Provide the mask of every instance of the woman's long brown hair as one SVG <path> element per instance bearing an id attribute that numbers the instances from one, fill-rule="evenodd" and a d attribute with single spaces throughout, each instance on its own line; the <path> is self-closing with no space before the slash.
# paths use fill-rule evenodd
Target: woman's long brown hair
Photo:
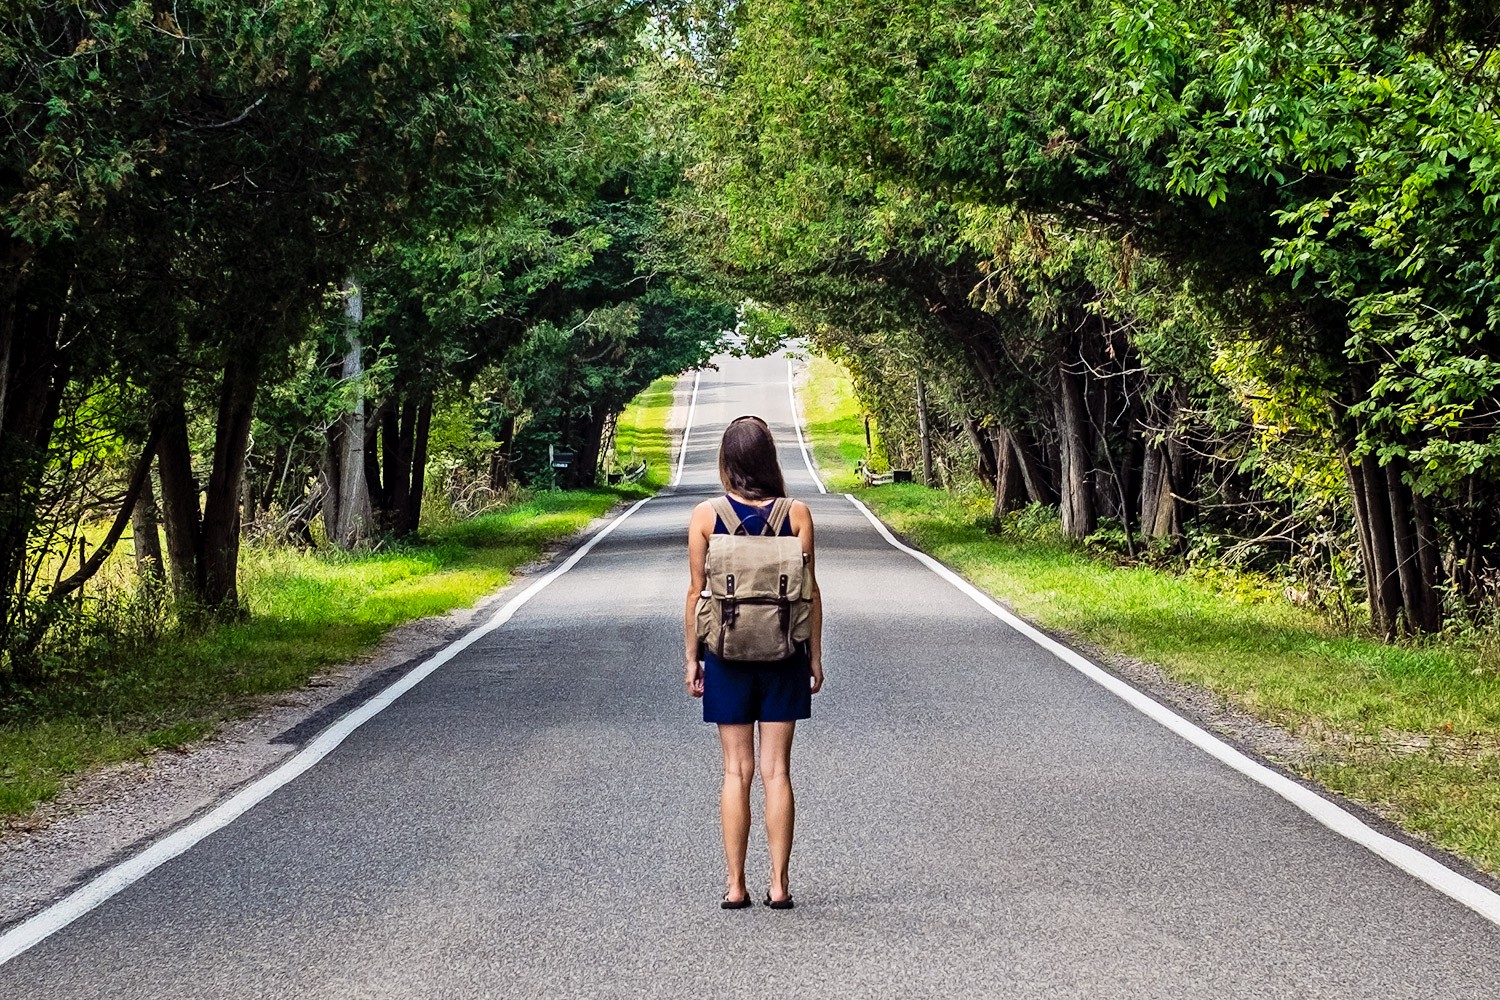
<path id="1" fill-rule="evenodd" d="M 775 442 L 766 423 L 757 416 L 742 416 L 731 422 L 724 432 L 719 453 L 719 470 L 721 483 L 726 491 L 747 500 L 764 500 L 787 496 L 785 483 L 777 455 Z"/>

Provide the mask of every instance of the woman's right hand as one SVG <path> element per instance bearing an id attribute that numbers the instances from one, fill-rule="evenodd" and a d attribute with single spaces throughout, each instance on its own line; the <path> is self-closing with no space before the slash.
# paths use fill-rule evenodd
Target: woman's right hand
<path id="1" fill-rule="evenodd" d="M 703 696 L 704 685 L 702 664 L 695 659 L 686 662 L 685 677 L 685 686 L 691 697 L 698 698 Z"/>

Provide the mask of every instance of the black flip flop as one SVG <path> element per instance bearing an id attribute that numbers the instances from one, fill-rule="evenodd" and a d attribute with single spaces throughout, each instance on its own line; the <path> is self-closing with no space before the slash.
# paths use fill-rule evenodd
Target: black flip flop
<path id="1" fill-rule="evenodd" d="M 749 907 L 753 905 L 753 901 L 747 894 L 743 899 L 736 901 L 728 900 L 727 892 L 721 901 L 721 909 L 728 910 L 735 910 Z"/>
<path id="2" fill-rule="evenodd" d="M 771 909 L 780 910 L 788 910 L 794 908 L 794 904 L 793 899 L 789 896 L 782 900 L 773 900 L 768 891 L 763 901 L 764 905 Z"/>

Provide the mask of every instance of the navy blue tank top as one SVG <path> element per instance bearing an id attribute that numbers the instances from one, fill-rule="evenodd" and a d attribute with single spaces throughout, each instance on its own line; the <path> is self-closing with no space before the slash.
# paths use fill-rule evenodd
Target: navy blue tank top
<path id="1" fill-rule="evenodd" d="M 763 531 L 767 523 L 766 519 L 774 502 L 770 501 L 761 506 L 742 503 L 726 495 L 727 499 L 741 520 L 747 534 L 758 535 Z M 790 515 L 782 524 L 779 536 L 790 536 L 794 535 Z M 722 519 L 716 515 L 714 534 L 729 534 L 728 530 Z"/>

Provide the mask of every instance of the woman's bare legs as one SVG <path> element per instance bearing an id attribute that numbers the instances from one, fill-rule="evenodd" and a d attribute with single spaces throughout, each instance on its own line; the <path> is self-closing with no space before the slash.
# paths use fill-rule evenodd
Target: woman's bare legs
<path id="1" fill-rule="evenodd" d="M 726 897 L 730 902 L 746 899 L 745 865 L 751 816 L 750 807 L 750 793 L 755 769 L 754 724 L 727 725 L 721 723 L 718 727 L 723 755 L 724 774 L 721 795 L 721 817 L 727 869 L 727 886 Z"/>
<path id="2" fill-rule="evenodd" d="M 789 897 L 788 866 L 795 826 L 795 805 L 790 776 L 790 756 L 796 722 L 760 722 L 760 768 L 765 797 L 765 820 L 771 864 L 770 895 L 775 902 Z"/>

